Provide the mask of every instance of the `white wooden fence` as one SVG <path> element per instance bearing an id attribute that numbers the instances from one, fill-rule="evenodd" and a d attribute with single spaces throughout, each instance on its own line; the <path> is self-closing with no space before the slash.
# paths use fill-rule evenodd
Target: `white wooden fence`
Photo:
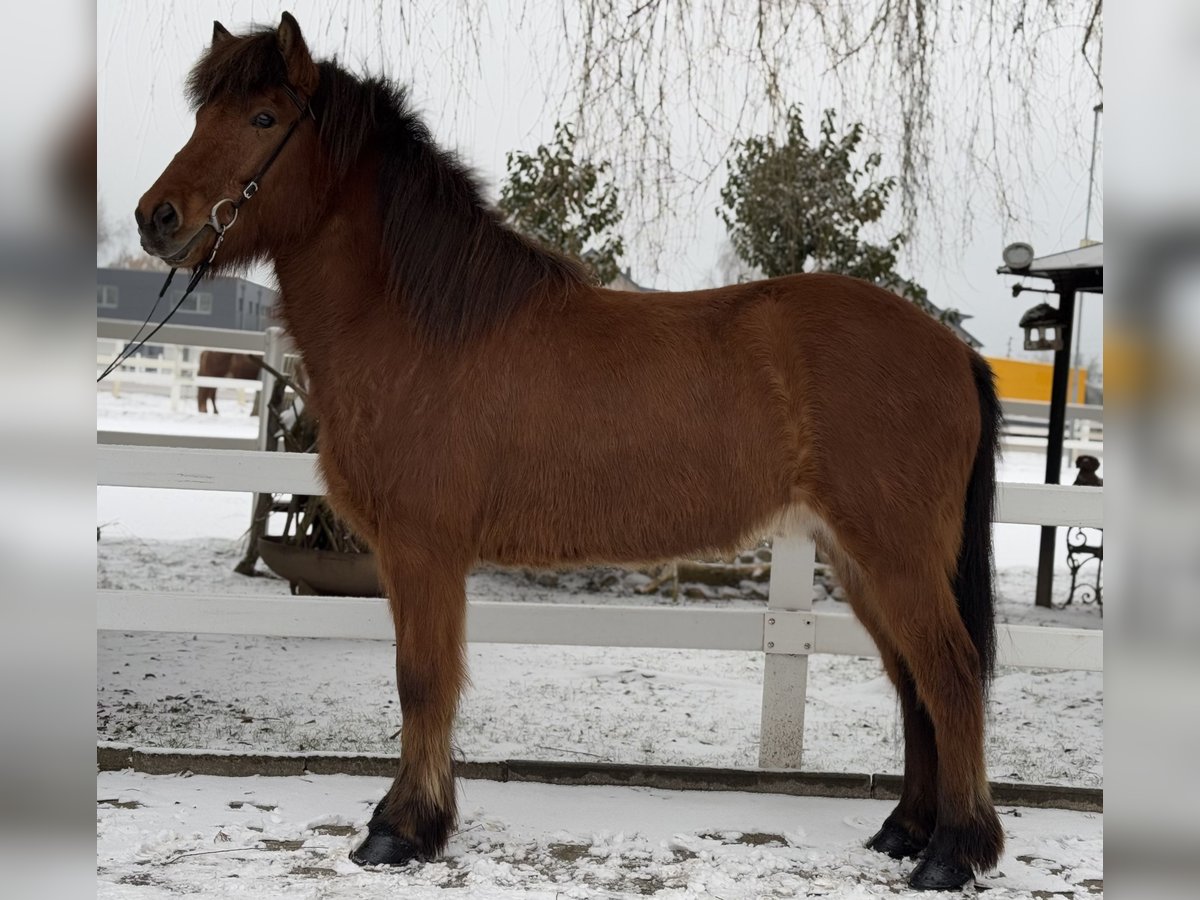
<path id="1" fill-rule="evenodd" d="M 163 355 L 155 357 L 138 355 L 127 358 L 108 377 L 105 382 L 117 397 L 125 384 L 166 388 L 173 411 L 179 408 L 185 390 L 203 387 L 239 391 L 252 394 L 263 388 L 263 382 L 257 379 L 238 379 L 198 375 L 200 348 L 259 354 L 270 351 L 268 346 L 271 329 L 265 332 L 190 326 L 175 326 L 167 324 L 146 346 L 164 348 Z M 135 334 L 140 323 L 125 320 L 98 319 L 97 369 L 101 372 Z M 280 329 L 275 329 L 275 340 L 282 340 Z"/>
<path id="2" fill-rule="evenodd" d="M 560 605 L 522 603 L 470 602 L 466 639 L 477 642 L 758 651 L 765 653 L 760 759 L 763 768 L 800 768 L 809 655 L 816 653 L 878 655 L 872 641 L 851 614 L 812 611 L 815 549 L 808 539 L 795 534 L 777 535 L 773 553 L 768 606 L 764 610 L 687 607 Z M 131 590 L 97 590 L 97 628 L 110 630 L 269 635 L 290 637 L 391 639 L 393 631 L 385 601 L 369 598 L 271 597 Z M 134 446 L 100 442 L 97 448 L 97 484 L 112 486 L 318 495 L 324 493 L 313 454 L 269 453 L 256 450 Z M 998 660 L 1001 665 L 1061 669 L 1101 670 L 1104 662 L 1101 631 L 1002 624 L 998 629 Z M 999 485 L 996 521 L 1036 525 L 1103 526 L 1102 489 L 1010 483 Z M 258 337 L 272 366 L 281 363 L 286 342 L 278 328 Z M 162 338 L 210 346 L 216 334 L 199 341 L 190 326 L 180 326 Z M 249 333 L 238 333 L 237 343 L 248 343 Z"/>
<path id="3" fill-rule="evenodd" d="M 274 386 L 274 376 L 264 368 L 260 380 L 201 377 L 195 374 L 199 359 L 182 361 L 177 351 L 181 346 L 237 352 L 261 354 L 265 363 L 278 370 L 283 368 L 286 354 L 295 352 L 290 340 L 280 327 L 270 327 L 264 332 L 168 324 L 155 335 L 153 344 L 176 348 L 176 352 L 166 364 L 159 358 L 131 357 L 106 379 L 118 394 L 121 381 L 147 385 L 168 384 L 173 409 L 177 408 L 183 386 L 226 388 L 260 391 L 264 397 L 270 397 Z M 259 433 L 256 439 L 213 436 L 180 436 L 103 431 L 98 432 L 98 443 L 161 446 L 187 446 L 203 449 L 267 449 L 267 417 L 259 416 Z M 98 341 L 110 341 L 114 345 L 111 353 L 98 353 L 97 364 L 100 371 L 138 331 L 140 322 L 101 318 L 97 320 Z"/>
<path id="4" fill-rule="evenodd" d="M 1049 402 L 1017 400 L 1003 400 L 1002 404 L 1005 418 L 1005 425 L 1001 441 L 1003 450 L 1028 450 L 1045 452 L 1047 445 L 1047 429 L 1049 414 Z M 1068 404 L 1065 417 L 1066 433 L 1063 448 L 1067 456 L 1066 465 L 1073 468 L 1077 456 L 1085 454 L 1103 457 L 1104 426 L 1103 406 L 1094 404 Z"/>

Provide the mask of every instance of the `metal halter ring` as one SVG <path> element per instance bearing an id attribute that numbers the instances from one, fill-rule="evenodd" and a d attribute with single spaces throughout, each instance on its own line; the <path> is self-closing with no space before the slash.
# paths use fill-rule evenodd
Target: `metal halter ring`
<path id="1" fill-rule="evenodd" d="M 216 202 L 211 210 L 209 224 L 219 235 L 223 235 L 225 231 L 235 223 L 238 217 L 239 209 L 237 202 L 229 198 L 224 198 Z M 233 216 L 228 223 L 222 225 L 219 219 L 218 212 L 223 204 L 230 204 L 233 211 Z"/>

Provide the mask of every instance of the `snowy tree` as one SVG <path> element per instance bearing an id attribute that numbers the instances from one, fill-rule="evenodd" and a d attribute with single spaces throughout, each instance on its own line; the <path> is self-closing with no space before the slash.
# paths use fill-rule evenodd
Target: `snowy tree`
<path id="1" fill-rule="evenodd" d="M 575 134 L 569 126 L 558 123 L 552 143 L 539 146 L 533 153 L 512 152 L 507 155 L 507 178 L 501 189 L 499 207 L 514 227 L 552 248 L 583 260 L 591 266 L 601 284 L 610 283 L 619 273 L 619 258 L 624 251 L 624 243 L 617 230 L 622 217 L 618 190 L 611 180 L 609 162 L 579 158 Z"/>
<path id="2" fill-rule="evenodd" d="M 750 125 L 781 131 L 788 114 L 788 98 L 820 81 L 825 101 L 872 123 L 888 157 L 896 161 L 895 188 L 905 229 L 912 234 L 921 213 L 937 213 L 948 184 L 966 203 L 956 205 L 953 227 L 970 224 L 974 202 L 988 200 L 991 214 L 1017 222 L 1040 180 L 1033 137 L 1048 121 L 1090 123 L 1073 113 L 1090 107 L 1102 95 L 1103 0 L 1018 0 L 1014 3 L 948 4 L 930 0 L 781 0 L 750 2 L 643 0 L 559 0 L 567 57 L 576 65 L 576 121 L 590 133 L 606 134 L 604 148 L 618 172 L 640 170 L 629 199 L 649 220 L 678 204 L 682 186 L 702 184 L 703 176 L 675 167 L 675 121 L 687 115 L 696 121 L 701 161 L 716 172 Z M 1091 134 L 1076 124 L 1071 137 L 1083 161 Z M 945 145 L 947 123 L 953 123 L 953 145 Z M 935 219 L 939 226 L 952 224 L 943 214 Z M 616 132 L 603 126 L 619 121 Z"/>
<path id="3" fill-rule="evenodd" d="M 826 110 L 821 118 L 819 139 L 812 141 L 806 133 L 801 110 L 793 105 L 788 112 L 785 138 L 778 141 L 770 135 L 751 137 L 740 144 L 728 164 L 728 179 L 720 194 L 724 205 L 717 209 L 740 259 L 770 277 L 819 269 L 854 276 L 902 290 L 912 298 L 925 298 L 924 289 L 896 274 L 897 255 L 907 239 L 901 231 L 877 243 L 865 238 L 864 230 L 880 221 L 898 181 L 895 176 L 881 177 L 878 171 L 883 158 L 877 151 L 860 158 L 863 124 L 853 123 L 839 136 L 834 111 Z"/>

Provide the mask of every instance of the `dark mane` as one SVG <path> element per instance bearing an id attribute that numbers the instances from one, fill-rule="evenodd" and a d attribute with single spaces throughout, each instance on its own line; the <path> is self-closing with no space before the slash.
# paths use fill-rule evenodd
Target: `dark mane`
<path id="1" fill-rule="evenodd" d="M 409 104 L 406 90 L 379 78 L 362 79 L 345 71 L 334 61 L 319 62 L 320 83 L 311 100 L 335 186 L 366 158 L 376 158 L 379 167 L 377 192 L 382 229 L 381 262 L 388 276 L 387 292 L 431 338 L 458 340 L 475 335 L 550 291 L 592 282 L 589 271 L 581 262 L 548 249 L 510 228 L 483 196 L 477 178 L 455 155 L 441 149 Z M 265 30 L 212 47 L 193 68 L 187 83 L 188 97 L 194 108 L 218 97 L 249 97 L 286 83 L 286 69 L 273 31 Z"/>
<path id="2" fill-rule="evenodd" d="M 286 82 L 287 72 L 274 29 L 257 29 L 245 37 L 213 44 L 198 61 L 189 74 L 185 89 L 188 100 L 193 109 L 218 98 L 243 99 L 263 93 Z"/>

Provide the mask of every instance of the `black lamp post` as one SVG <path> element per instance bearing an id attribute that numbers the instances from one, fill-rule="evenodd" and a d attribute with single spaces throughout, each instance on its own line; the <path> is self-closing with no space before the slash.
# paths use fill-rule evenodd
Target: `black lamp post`
<path id="1" fill-rule="evenodd" d="M 1020 286 L 1013 289 L 1014 297 L 1027 290 L 1059 294 L 1058 308 L 1045 303 L 1033 307 L 1023 315 L 1019 325 L 1025 330 L 1025 349 L 1053 349 L 1054 358 L 1049 415 L 1045 479 L 1045 484 L 1060 484 L 1070 366 L 1070 355 L 1077 291 L 1103 291 L 1103 271 L 1099 245 L 1036 259 L 1029 244 L 1010 244 L 1004 251 L 1005 266 L 998 273 L 1050 279 L 1054 290 L 1042 290 Z M 1056 526 L 1042 526 L 1035 602 L 1038 606 L 1051 607 Z"/>

